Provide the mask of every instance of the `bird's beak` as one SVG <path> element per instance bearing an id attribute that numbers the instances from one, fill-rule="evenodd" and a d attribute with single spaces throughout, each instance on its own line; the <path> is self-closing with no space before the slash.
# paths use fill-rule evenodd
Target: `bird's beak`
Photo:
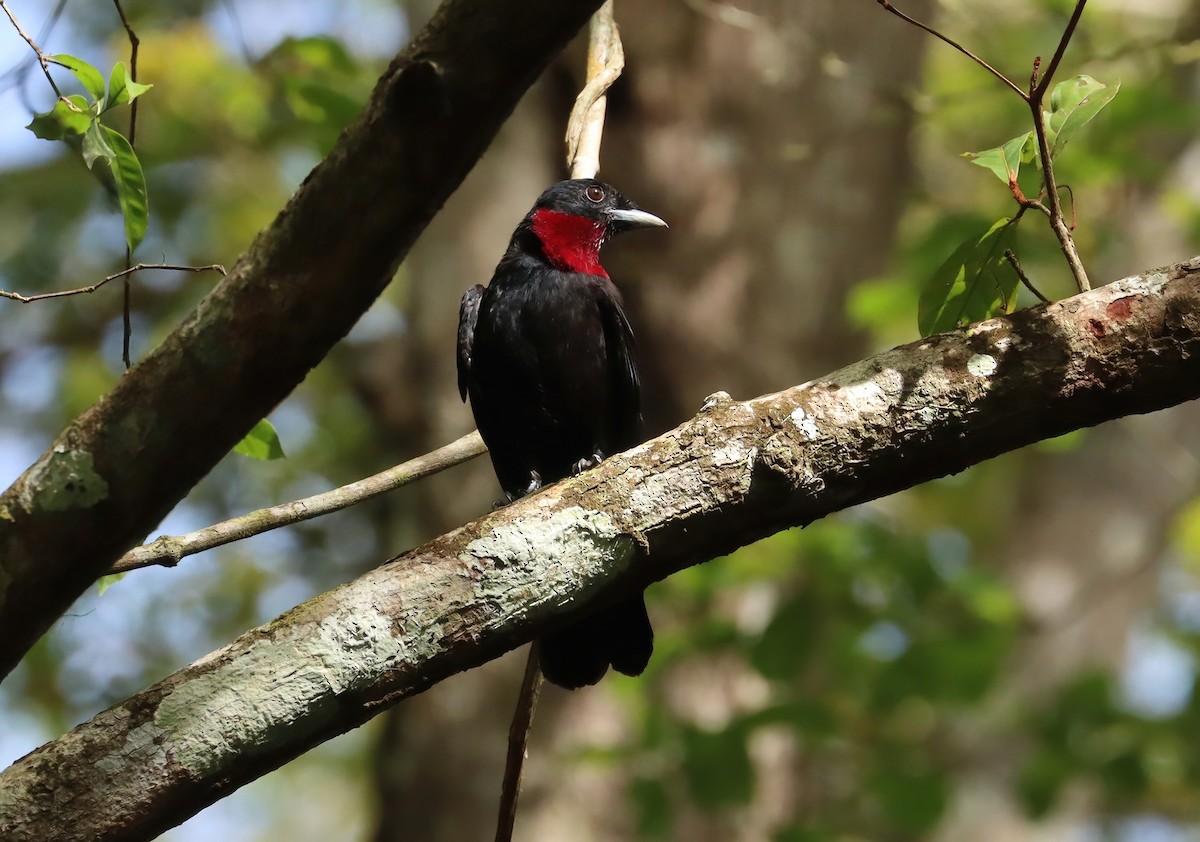
<path id="1" fill-rule="evenodd" d="M 650 213 L 637 209 L 615 209 L 609 212 L 610 219 L 618 224 L 622 229 L 629 229 L 653 227 L 669 228 L 668 224 L 662 219 Z"/>

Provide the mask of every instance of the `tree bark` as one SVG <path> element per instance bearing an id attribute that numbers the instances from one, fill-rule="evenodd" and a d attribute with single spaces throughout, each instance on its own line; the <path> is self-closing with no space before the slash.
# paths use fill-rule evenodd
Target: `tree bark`
<path id="1" fill-rule="evenodd" d="M 383 290 L 409 247 L 473 165 L 529 85 L 597 8 L 600 0 L 542 0 L 495 2 L 448 0 L 418 38 L 390 64 L 363 111 L 267 230 L 262 232 L 231 273 L 151 355 L 132 369 L 108 395 L 74 421 L 38 460 L 0 498 L 0 675 L 2 679 L 58 616 L 127 549 L 140 542 L 204 474 L 317 364 Z"/>
<path id="2" fill-rule="evenodd" d="M 298 607 L 40 748 L 0 774 L 0 838 L 7 840 L 147 840 L 252 779 L 456 672 L 479 665 L 567 621 L 584 603 L 611 599 L 781 529 L 959 470 L 1008 450 L 1123 415 L 1152 411 L 1200 396 L 1200 263 L 1200 259 L 1148 273 L 1064 301 L 923 340 L 867 359 L 817 381 L 741 403 L 715 394 L 693 420 L 590 471 L 448 533 L 347 584 Z"/>

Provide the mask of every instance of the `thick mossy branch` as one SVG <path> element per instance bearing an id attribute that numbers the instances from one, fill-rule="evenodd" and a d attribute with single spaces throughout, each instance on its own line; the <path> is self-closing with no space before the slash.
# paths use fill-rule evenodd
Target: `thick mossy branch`
<path id="1" fill-rule="evenodd" d="M 588 19 L 600 0 L 446 0 L 424 32 L 394 60 L 378 83 L 364 111 L 217 288 L 154 352 L 128 372 L 111 392 L 71 424 L 43 456 L 0 497 L 0 680 L 83 591 L 131 546 L 138 545 L 204 474 L 305 377 L 383 290 L 407 250 L 481 154 L 527 87 Z"/>
<path id="2" fill-rule="evenodd" d="M 715 395 L 694 419 L 642 446 L 412 550 L 353 582 L 313 599 L 33 752 L 0 775 L 0 838 L 7 841 L 146 840 L 316 744 L 361 724 L 388 706 L 462 670 L 477 666 L 562 624 L 587 601 L 613 598 L 789 526 L 805 524 L 834 511 L 966 468 L 1007 450 L 1127 414 L 1152 411 L 1200 396 L 1200 258 L 1068 299 L 894 349 L 811 383 L 744 402 Z"/>

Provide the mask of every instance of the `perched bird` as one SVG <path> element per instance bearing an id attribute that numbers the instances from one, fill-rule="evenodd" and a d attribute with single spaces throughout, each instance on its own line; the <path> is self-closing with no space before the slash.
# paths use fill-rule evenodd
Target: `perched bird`
<path id="1" fill-rule="evenodd" d="M 463 400 L 468 399 L 500 483 L 510 501 L 595 465 L 606 457 L 641 442 L 641 399 L 632 330 L 622 308 L 621 296 L 599 261 L 600 246 L 615 234 L 632 229 L 667 225 L 663 220 L 638 208 L 608 184 L 591 179 L 562 180 L 545 191 L 516 229 L 488 287 L 476 284 L 462 297 L 458 335 L 458 386 Z M 653 634 L 642 594 L 596 611 L 540 642 L 541 671 L 550 682 L 571 689 L 599 682 L 610 665 L 622 674 L 639 675 L 651 656 Z"/>

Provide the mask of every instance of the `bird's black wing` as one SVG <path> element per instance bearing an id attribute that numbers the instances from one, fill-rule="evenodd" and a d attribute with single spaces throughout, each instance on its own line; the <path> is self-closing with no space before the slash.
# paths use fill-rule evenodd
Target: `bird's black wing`
<path id="1" fill-rule="evenodd" d="M 467 399 L 469 378 L 471 366 L 471 357 L 480 303 L 485 289 L 482 285 L 476 284 L 465 292 L 461 300 L 457 341 L 457 357 L 458 387 L 462 401 Z"/>
<path id="2" fill-rule="evenodd" d="M 618 430 L 618 448 L 625 449 L 641 442 L 642 425 L 640 380 L 636 362 L 636 348 L 633 331 L 623 310 L 620 299 L 611 295 L 602 295 L 600 299 L 600 309 L 603 322 L 605 344 L 608 353 L 615 403 L 612 410 Z"/>

